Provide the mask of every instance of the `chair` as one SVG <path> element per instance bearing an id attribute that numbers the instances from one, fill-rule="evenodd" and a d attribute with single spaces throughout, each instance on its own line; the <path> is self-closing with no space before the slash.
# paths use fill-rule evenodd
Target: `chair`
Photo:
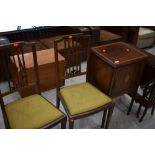
<path id="1" fill-rule="evenodd" d="M 155 56 L 149 53 L 142 50 L 141 51 L 148 55 L 148 59 L 143 72 L 142 77 L 140 81 L 140 86 L 142 90 L 142 93 L 139 92 L 138 91 L 134 97 L 132 94 L 128 94 L 132 97 L 132 102 L 130 104 L 128 111 L 128 115 L 130 114 L 134 101 L 139 104 L 139 107 L 137 111 L 137 117 L 138 119 L 142 108 L 143 106 L 144 108 L 144 109 L 143 113 L 140 118 L 139 121 L 140 122 L 142 121 L 146 114 L 148 109 L 151 108 L 152 108 L 151 115 L 153 115 L 155 106 Z"/>
<path id="2" fill-rule="evenodd" d="M 137 116 L 139 119 L 139 116 L 142 106 L 145 108 L 143 113 L 140 119 L 139 120 L 139 122 L 141 122 L 145 116 L 147 112 L 148 108 L 152 107 L 151 115 L 155 114 L 154 113 L 155 103 L 155 82 L 153 82 L 153 83 L 145 85 L 144 89 L 143 87 L 143 92 L 142 96 L 138 94 L 137 95 L 136 99 L 135 100 L 140 103 L 137 113 Z"/>
<path id="3" fill-rule="evenodd" d="M 105 128 L 109 128 L 108 127 L 113 110 L 114 106 L 114 104 L 111 99 L 106 95 L 100 91 L 91 84 L 87 82 L 76 84 L 69 86 L 60 87 L 60 79 L 67 79 L 86 74 L 87 73 L 82 71 L 81 62 L 81 52 L 82 54 L 84 49 L 86 51 L 85 52 L 89 53 L 90 36 L 86 35 L 84 35 L 80 33 L 81 34 L 76 34 L 63 36 L 59 39 L 54 42 L 55 55 L 56 67 L 56 71 L 57 77 L 61 77 L 57 79 L 57 107 L 59 107 L 61 101 L 64 108 L 68 116 L 69 120 L 69 127 L 71 130 L 74 126 L 74 121 L 81 118 L 97 113 L 101 111 L 104 111 L 101 128 Z M 58 53 L 62 54 L 64 57 L 66 61 L 65 70 L 65 74 L 64 78 L 59 76 L 58 54 Z M 62 44 L 63 42 L 64 46 L 62 49 L 62 45 L 59 49 L 59 44 L 63 45 Z"/>
<path id="4" fill-rule="evenodd" d="M 148 84 L 147 84 L 142 87 L 142 94 L 141 94 L 137 92 L 138 93 L 134 96 L 134 101 L 137 103 L 139 103 L 139 107 L 137 111 L 137 118 L 139 118 L 142 107 L 144 107 L 144 110 L 139 120 L 139 122 L 143 122 L 142 121 L 146 114 L 148 109 L 151 108 L 152 108 L 151 113 L 152 116 L 154 114 L 155 104 L 155 82 L 153 82 Z M 128 110 L 128 115 L 129 115 L 133 105 L 133 103 L 130 103 L 130 106 Z M 129 95 L 132 97 L 133 97 L 131 94 Z"/>
<path id="5" fill-rule="evenodd" d="M 16 42 L 18 43 L 7 44 L 9 45 L 0 46 L 0 52 L 7 52 L 8 58 L 8 62 L 6 63 L 8 68 L 8 81 L 10 88 L 10 90 L 6 92 L 1 92 L 0 90 L 0 103 L 4 120 L 5 126 L 6 128 L 23 129 L 49 128 L 53 127 L 59 123 L 61 123 L 61 128 L 66 128 L 66 117 L 64 113 L 58 109 L 53 104 L 48 101 L 43 97 L 41 95 L 39 83 L 40 83 L 39 78 L 38 72 L 37 57 L 35 45 L 34 43 Z M 31 47 L 33 55 L 34 72 L 36 79 L 36 83 L 29 84 L 27 80 L 26 70 L 25 69 L 25 57 L 26 53 L 27 52 L 23 51 L 25 45 Z M 13 93 L 18 91 L 20 92 L 27 92 L 25 93 L 30 95 L 25 97 L 18 100 L 12 102 L 8 104 L 4 104 L 4 99 L 2 98 Z M 15 65 L 18 69 L 17 74 L 17 80 L 19 82 L 14 85 L 11 80 L 11 77 L 10 63 Z M 34 88 L 36 90 L 36 94 L 33 94 L 33 90 L 31 93 L 30 88 Z M 19 61 L 15 61 L 15 56 L 18 60 Z"/>

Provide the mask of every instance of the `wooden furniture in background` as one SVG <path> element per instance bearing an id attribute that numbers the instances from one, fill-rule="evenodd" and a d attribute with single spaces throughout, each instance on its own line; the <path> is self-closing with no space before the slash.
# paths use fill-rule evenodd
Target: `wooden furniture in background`
<path id="1" fill-rule="evenodd" d="M 1 52 L 0 55 L 0 81 L 2 81 L 6 79 L 7 77 L 7 71 L 5 70 L 7 70 L 5 62 L 6 62 L 7 55 L 3 52 Z M 0 46 L 2 46 L 10 43 L 7 37 L 3 36 L 0 36 Z"/>
<path id="2" fill-rule="evenodd" d="M 91 50 L 88 67 L 88 81 L 94 85 L 109 96 L 114 97 L 119 96 L 125 93 L 135 93 L 137 90 L 140 80 L 141 74 L 142 74 L 145 63 L 147 56 L 143 53 L 137 49 L 133 47 L 128 44 L 121 42 L 116 42 L 118 43 L 114 43 L 91 48 Z"/>
<path id="3" fill-rule="evenodd" d="M 108 128 L 108 127 L 113 110 L 114 106 L 114 104 L 110 98 L 92 85 L 90 83 L 86 82 L 69 86 L 62 87 L 60 86 L 60 82 L 61 78 L 60 78 L 58 78 L 57 85 L 57 105 L 59 108 L 60 102 L 60 100 L 69 118 L 69 128 L 73 128 L 74 126 L 74 121 L 77 119 L 83 118 L 88 116 L 99 112 L 102 111 L 104 112 L 101 127 L 104 128 Z M 86 73 L 85 71 L 82 71 L 81 66 L 82 58 L 81 56 L 83 52 L 81 51 L 85 50 L 85 53 L 88 53 L 90 49 L 89 47 L 90 45 L 90 36 L 81 34 L 73 34 L 75 35 L 64 36 L 58 40 L 54 41 L 55 55 L 57 73 L 57 77 L 61 77 L 59 76 L 60 72 L 58 60 L 58 53 L 60 53 L 64 56 L 66 61 L 65 71 L 65 75 L 62 79 L 66 79 L 82 75 Z M 62 43 L 64 44 L 64 48 L 59 48 L 59 44 L 60 44 Z"/>
<path id="4" fill-rule="evenodd" d="M 56 79 L 55 66 L 54 49 L 45 49 L 47 50 L 37 51 L 37 56 L 39 71 L 40 85 L 41 91 L 43 91 L 55 88 L 56 86 Z M 32 53 L 26 53 L 24 54 L 25 60 L 25 66 L 27 77 L 28 83 L 34 82 L 35 80 L 35 76 L 33 66 L 33 57 Z M 18 81 L 19 80 L 16 75 L 17 75 L 20 65 L 19 66 L 19 61 L 17 55 L 14 55 L 14 61 L 12 57 L 11 62 L 11 66 L 10 64 L 11 70 L 12 80 L 15 86 Z M 62 57 L 59 53 L 59 62 L 60 76 L 64 76 L 64 71 L 65 61 L 64 57 Z M 64 84 L 64 80 L 61 80 L 60 84 L 62 85 Z"/>
<path id="5" fill-rule="evenodd" d="M 17 74 L 18 82 L 11 91 L 3 92 L 0 89 L 0 104 L 2 111 L 3 116 L 5 125 L 6 128 L 21 129 L 27 129 L 46 128 L 50 128 L 60 123 L 61 123 L 61 128 L 66 128 L 66 117 L 64 113 L 58 109 L 51 103 L 41 96 L 40 85 L 39 73 L 38 68 L 37 57 L 35 43 L 31 43 L 20 42 L 16 43 L 2 46 L 0 46 L 0 52 L 8 51 L 8 59 L 6 60 L 13 60 L 16 66 L 19 66 Z M 10 103 L 6 104 L 4 104 L 3 97 L 7 96 L 15 92 L 21 91 L 22 90 L 23 91 L 32 87 L 32 85 L 36 88 L 34 94 L 33 93 L 29 96 L 24 97 Z M 35 78 L 36 79 L 32 82 L 34 83 L 29 83 L 27 79 L 28 75 L 27 76 L 26 65 L 31 68 L 31 64 L 33 64 L 33 71 Z M 30 63 L 31 61 L 31 63 L 27 64 L 27 58 L 25 58 L 26 54 L 23 50 L 25 45 L 31 47 L 31 53 L 32 51 Z M 8 71 L 11 72 L 11 68 L 8 68 Z M 18 62 L 14 59 L 18 58 Z M 9 64 L 10 62 L 6 63 Z"/>
<path id="6" fill-rule="evenodd" d="M 141 94 L 137 92 L 137 93 L 134 98 L 135 102 L 138 103 L 139 103 L 139 107 L 137 113 L 137 118 L 139 118 L 142 107 L 144 107 L 144 110 L 139 120 L 139 122 L 141 122 L 145 116 L 147 112 L 148 109 L 151 108 L 152 108 L 151 113 L 152 116 L 154 114 L 155 104 L 155 82 L 153 82 L 151 83 L 146 85 L 142 88 L 143 90 L 142 94 Z M 128 113 L 129 115 L 131 110 Z"/>
<path id="7" fill-rule="evenodd" d="M 121 36 L 122 36 L 124 42 L 131 43 L 135 45 L 137 44 L 138 34 L 139 30 L 139 26 L 101 26 L 101 29 L 104 30 L 108 31 L 112 33 L 117 34 Z"/>
<path id="8" fill-rule="evenodd" d="M 112 33 L 108 31 L 102 30 L 100 30 L 100 45 L 105 44 L 116 42 L 123 41 L 123 37 L 117 34 Z"/>
<path id="9" fill-rule="evenodd" d="M 9 42 L 11 43 L 19 41 L 33 41 L 37 42 L 36 47 L 37 51 L 53 48 L 53 40 L 58 36 L 70 34 L 77 33 L 90 33 L 90 31 L 87 27 L 83 26 L 78 27 L 74 26 L 43 26 L 41 27 L 30 28 L 28 29 L 18 30 L 6 32 L 0 32 L 0 36 L 2 36 L 8 39 Z M 2 60 L 0 63 L 0 81 L 6 81 L 7 79 L 5 70 L 3 70 L 4 66 L 2 62 L 5 61 L 5 52 L 3 58 L 1 55 L 0 60 Z M 83 53 L 83 60 L 86 60 L 86 53 Z M 24 47 L 27 48 L 26 51 L 31 51 L 31 49 L 29 49 L 29 47 Z M 1 40 L 0 43 L 1 45 Z"/>
<path id="10" fill-rule="evenodd" d="M 8 32 L 2 32 L 1 35 L 6 36 L 10 42 L 23 41 L 34 41 L 34 40 L 38 42 L 36 46 L 37 50 L 38 51 L 50 48 L 53 48 L 53 41 L 52 43 L 53 37 L 55 40 L 55 37 L 63 35 L 73 34 L 78 33 L 82 33 L 91 35 L 91 45 L 94 46 L 100 45 L 105 43 L 109 43 L 113 42 L 120 41 L 120 37 L 121 37 L 123 41 L 132 43 L 136 44 L 137 43 L 138 33 L 138 27 L 122 26 L 102 26 L 104 27 L 98 26 L 44 26 L 42 27 L 38 27 L 30 29 L 12 31 Z M 5 71 L 2 70 L 2 76 L 0 73 L 0 79 L 2 80 L 6 80 L 6 78 Z M 83 52 L 83 57 L 82 55 L 83 60 L 87 60 L 87 54 Z M 4 67 L 0 64 L 0 69 L 1 67 L 3 68 Z"/>

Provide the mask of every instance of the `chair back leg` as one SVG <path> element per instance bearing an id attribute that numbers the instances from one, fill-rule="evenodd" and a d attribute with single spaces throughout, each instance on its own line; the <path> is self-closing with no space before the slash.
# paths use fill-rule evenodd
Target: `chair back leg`
<path id="1" fill-rule="evenodd" d="M 128 110 L 127 115 L 129 115 L 131 111 L 134 101 L 135 100 L 133 96 Z"/>
<path id="2" fill-rule="evenodd" d="M 139 118 L 139 116 L 142 106 L 142 104 L 140 104 L 137 112 L 137 118 Z"/>
<path id="3" fill-rule="evenodd" d="M 154 113 L 155 106 L 154 104 L 151 111 L 151 115 L 155 114 Z"/>
<path id="4" fill-rule="evenodd" d="M 147 112 L 148 107 L 146 106 L 142 116 L 139 121 L 139 122 L 143 122 L 142 121 Z"/>

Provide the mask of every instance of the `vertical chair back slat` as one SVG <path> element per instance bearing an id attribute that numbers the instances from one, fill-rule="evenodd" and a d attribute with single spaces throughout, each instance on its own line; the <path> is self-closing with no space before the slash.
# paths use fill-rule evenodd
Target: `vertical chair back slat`
<path id="1" fill-rule="evenodd" d="M 74 34 L 72 35 L 66 36 L 62 36 L 62 38 L 54 42 L 55 51 L 55 55 L 56 65 L 58 62 L 58 57 L 56 56 L 59 52 L 63 57 L 64 55 L 65 61 L 65 76 L 64 78 L 66 79 L 81 75 L 86 73 L 87 72 L 82 72 L 81 68 L 82 58 L 82 54 L 83 52 L 87 52 L 88 54 L 89 46 L 86 47 L 86 44 L 83 43 L 91 41 L 90 40 L 90 36 L 81 34 Z M 62 43 L 64 44 L 64 47 L 59 48 L 59 44 Z M 56 68 L 59 70 L 59 67 Z"/>
<path id="2" fill-rule="evenodd" d="M 38 91 L 39 95 L 40 94 L 40 90 L 39 86 L 40 86 L 39 76 L 38 69 L 37 56 L 36 52 L 35 43 L 27 43 L 22 41 L 20 42 L 13 43 L 6 45 L 4 45 L 0 46 L 0 52 L 5 52 L 3 53 L 7 55 L 6 65 L 8 78 L 7 79 L 8 85 L 9 83 L 10 90 L 8 90 L 8 92 L 1 93 L 1 96 L 5 96 L 5 94 L 11 94 L 11 93 L 23 88 L 23 87 L 27 87 L 30 85 L 31 85 L 28 81 L 28 77 L 26 69 L 26 61 L 25 57 L 26 55 L 26 51 L 22 50 L 25 49 L 22 47 L 27 46 L 31 47 L 31 49 L 33 56 L 34 73 L 36 78 L 36 83 L 33 83 Z"/>

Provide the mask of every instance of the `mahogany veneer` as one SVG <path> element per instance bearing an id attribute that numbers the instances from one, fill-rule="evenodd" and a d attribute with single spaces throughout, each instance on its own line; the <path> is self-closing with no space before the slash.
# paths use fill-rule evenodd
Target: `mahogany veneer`
<path id="1" fill-rule="evenodd" d="M 88 66 L 88 76 L 87 74 L 88 81 L 94 85 L 102 91 L 112 97 L 115 97 L 121 95 L 125 93 L 135 93 L 138 87 L 142 72 L 146 61 L 147 55 L 146 55 L 139 50 L 130 45 L 126 43 L 120 42 L 116 42 L 118 43 L 113 43 L 92 48 L 90 54 Z"/>

